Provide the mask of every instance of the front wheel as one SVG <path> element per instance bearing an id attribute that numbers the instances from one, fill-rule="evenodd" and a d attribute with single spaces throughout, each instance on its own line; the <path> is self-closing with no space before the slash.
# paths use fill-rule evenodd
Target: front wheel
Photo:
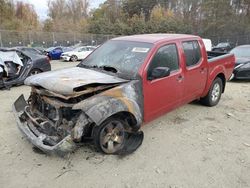
<path id="1" fill-rule="evenodd" d="M 70 59 L 72 62 L 76 62 L 78 59 L 79 58 L 75 55 L 72 55 Z"/>
<path id="2" fill-rule="evenodd" d="M 111 118 L 105 122 L 101 125 L 94 128 L 93 133 L 93 137 L 94 143 L 99 151 L 101 151 L 107 154 L 115 154 L 122 150 L 124 147 L 126 138 L 125 127 L 125 122 L 119 119 L 115 118 Z"/>
<path id="3" fill-rule="evenodd" d="M 213 82 L 208 93 L 205 97 L 201 99 L 201 103 L 207 106 L 211 106 L 210 107 L 217 105 L 220 100 L 223 88 L 223 84 L 221 78 L 216 78 Z"/>

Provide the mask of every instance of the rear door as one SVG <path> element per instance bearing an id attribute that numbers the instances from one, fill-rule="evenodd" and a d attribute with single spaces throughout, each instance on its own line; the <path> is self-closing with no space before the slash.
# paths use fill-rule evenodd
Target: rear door
<path id="1" fill-rule="evenodd" d="M 184 56 L 185 71 L 184 75 L 185 79 L 185 87 L 184 91 L 185 93 L 185 97 L 184 102 L 189 102 L 199 97 L 203 92 L 205 88 L 207 79 L 207 71 L 208 73 L 207 66 L 207 60 L 203 58 L 206 57 L 202 52 L 200 46 L 199 42 L 197 40 L 193 40 L 191 41 L 184 41 L 183 40 L 182 45 Z"/>
<path id="2" fill-rule="evenodd" d="M 175 42 L 170 44 L 166 44 L 158 48 L 157 52 L 156 52 L 148 66 L 147 71 L 147 77 L 143 87 L 144 93 L 144 117 L 146 122 L 151 120 L 172 109 L 179 105 L 181 100 L 184 86 L 183 83 L 183 75 L 182 70 L 180 64 L 180 60 L 178 51 Z M 152 72 L 156 67 L 168 67 L 171 72 L 169 76 L 161 78 L 151 80 L 149 79 Z"/>

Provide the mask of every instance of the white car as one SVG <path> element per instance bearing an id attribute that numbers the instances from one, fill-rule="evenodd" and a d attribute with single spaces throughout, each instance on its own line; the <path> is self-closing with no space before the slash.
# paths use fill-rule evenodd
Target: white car
<path id="1" fill-rule="evenodd" d="M 63 59 L 65 61 L 72 61 L 74 62 L 78 60 L 82 60 L 84 59 L 97 48 L 93 46 L 81 46 L 83 47 L 79 47 L 71 51 L 70 51 L 63 53 L 62 52 L 61 59 Z"/>
<path id="2" fill-rule="evenodd" d="M 206 49 L 206 51 L 212 51 L 212 43 L 211 39 L 202 39 Z"/>

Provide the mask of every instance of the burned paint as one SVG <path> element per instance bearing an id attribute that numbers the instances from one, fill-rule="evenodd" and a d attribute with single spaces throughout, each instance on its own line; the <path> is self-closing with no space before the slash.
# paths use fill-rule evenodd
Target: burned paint
<path id="1" fill-rule="evenodd" d="M 74 94 L 75 94 L 76 89 L 78 92 L 78 88 L 92 84 L 115 84 L 128 82 L 128 80 L 126 80 L 113 76 L 103 73 L 88 69 L 76 67 L 72 67 L 74 68 L 65 69 L 44 73 L 43 76 L 32 76 L 32 78 L 29 78 L 25 80 L 25 84 L 31 86 L 38 86 L 59 94 L 68 96 Z"/>
<path id="2" fill-rule="evenodd" d="M 79 76 L 74 76 L 69 80 L 67 76 L 68 70 L 66 71 L 60 71 L 56 74 L 59 78 L 60 82 L 55 79 L 50 82 L 44 80 L 49 80 L 51 75 L 49 73 L 40 78 L 35 76 L 27 80 L 26 83 L 32 86 L 32 91 L 27 104 L 22 96 L 14 103 L 14 111 L 20 129 L 35 146 L 48 153 L 63 155 L 75 149 L 77 144 L 86 138 L 93 138 L 96 127 L 102 126 L 109 118 L 114 117 L 118 114 L 126 124 L 125 129 L 127 136 L 124 142 L 132 144 L 133 146 L 128 146 L 121 150 L 114 152 L 117 154 L 122 154 L 131 152 L 141 145 L 143 138 L 143 134 L 138 131 L 142 122 L 143 113 L 142 106 L 141 84 L 140 80 L 129 81 L 107 75 L 103 76 L 102 73 L 97 73 L 97 80 L 102 78 L 102 83 L 93 82 L 88 78 L 76 79 L 83 75 L 81 71 L 76 74 Z M 91 70 L 87 70 L 87 76 L 92 74 Z"/>

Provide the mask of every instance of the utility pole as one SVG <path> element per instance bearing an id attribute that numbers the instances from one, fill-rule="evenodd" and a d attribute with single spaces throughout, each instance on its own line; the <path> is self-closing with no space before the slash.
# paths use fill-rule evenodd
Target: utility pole
<path id="1" fill-rule="evenodd" d="M 0 32 L 0 44 L 2 48 L 3 46 L 2 39 L 1 30 Z"/>

